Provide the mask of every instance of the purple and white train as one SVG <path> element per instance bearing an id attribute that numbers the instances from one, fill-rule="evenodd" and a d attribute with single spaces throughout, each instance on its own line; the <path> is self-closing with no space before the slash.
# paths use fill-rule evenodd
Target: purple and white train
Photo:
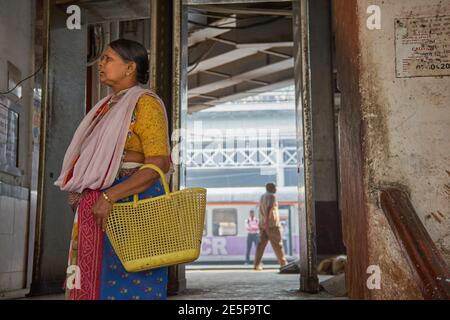
<path id="1" fill-rule="evenodd" d="M 256 218 L 258 215 L 258 202 L 257 200 L 264 190 L 260 188 L 229 188 L 225 189 L 215 188 L 213 189 L 208 189 L 208 199 L 206 211 L 205 225 L 200 256 L 197 262 L 201 263 L 214 262 L 228 262 L 243 263 L 245 259 L 247 239 L 246 220 L 249 216 L 250 210 L 254 210 Z M 303 199 L 298 199 L 298 189 L 294 187 L 285 187 L 278 190 L 277 195 L 279 205 L 280 219 L 283 229 L 283 241 L 285 250 L 287 257 L 295 259 L 299 256 L 299 237 L 298 208 L 302 209 Z M 276 260 L 270 242 L 266 247 L 264 257 L 265 260 Z M 254 245 L 251 251 L 251 259 L 253 260 L 255 249 Z"/>

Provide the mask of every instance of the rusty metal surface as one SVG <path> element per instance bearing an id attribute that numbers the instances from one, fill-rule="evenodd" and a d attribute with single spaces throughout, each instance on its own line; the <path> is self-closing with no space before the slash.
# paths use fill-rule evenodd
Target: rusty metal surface
<path id="1" fill-rule="evenodd" d="M 30 214 L 29 223 L 28 255 L 27 270 L 27 288 L 30 288 L 33 278 L 33 270 L 36 244 L 40 244 L 34 241 L 39 238 L 36 236 L 37 231 L 36 227 L 38 218 L 38 194 L 39 172 L 40 142 L 43 132 L 41 127 L 43 104 L 43 96 L 35 95 L 32 108 L 34 121 L 33 122 L 33 143 L 31 167 L 30 202 L 29 210 Z M 44 0 L 38 0 L 35 4 L 35 39 L 34 64 L 35 68 L 42 66 L 43 70 L 39 72 L 36 76 L 34 84 L 34 89 L 37 93 L 39 89 L 44 89 L 45 71 L 44 64 L 44 60 L 46 32 L 46 27 L 47 23 L 45 17 L 46 9 Z"/>
<path id="2" fill-rule="evenodd" d="M 49 70 L 49 43 L 50 21 L 50 0 L 43 0 L 42 7 L 42 15 L 43 25 L 42 30 L 43 74 L 43 83 L 42 87 L 40 128 L 41 132 L 40 138 L 39 165 L 37 189 L 37 205 L 34 248 L 33 267 L 33 281 L 37 280 L 40 272 L 40 263 L 42 248 L 43 205 L 44 197 L 43 193 L 45 178 L 45 169 L 46 147 L 45 149 L 46 142 L 47 122 L 48 104 Z"/>
<path id="3" fill-rule="evenodd" d="M 299 136 L 303 136 L 305 191 L 305 209 L 299 210 L 300 220 L 300 290 L 304 292 L 316 293 L 319 289 L 318 279 L 316 269 L 316 251 L 315 218 L 314 189 L 313 180 L 312 125 L 311 94 L 311 75 L 309 55 L 310 54 L 309 41 L 309 23 L 308 0 L 302 0 L 293 4 L 294 16 L 294 33 L 295 45 L 296 67 L 295 66 L 296 81 L 297 113 Z"/>
<path id="4" fill-rule="evenodd" d="M 404 249 L 403 254 L 408 261 L 412 269 L 415 270 L 418 276 L 417 281 L 425 299 L 435 299 L 450 300 L 450 270 L 433 241 L 420 220 L 407 194 L 403 191 L 397 188 L 388 187 L 381 190 L 380 195 L 381 205 L 388 221 L 397 239 Z"/>
<path id="5" fill-rule="evenodd" d="M 181 53 L 183 49 L 182 42 L 182 25 L 183 21 L 182 16 L 184 14 L 181 0 L 159 0 L 157 1 L 151 1 L 151 16 L 150 75 L 150 84 L 152 89 L 162 98 L 166 105 L 169 119 L 169 130 L 171 137 L 174 132 L 178 135 L 181 123 L 180 116 L 182 99 L 186 99 L 186 93 L 184 87 L 186 67 L 183 68 L 182 64 L 183 58 Z M 185 271 L 185 265 L 178 265 L 169 267 L 169 275 L 168 294 L 173 295 L 184 290 L 186 286 Z M 174 166 L 175 171 L 171 180 L 171 190 L 175 191 L 180 189 L 180 166 L 176 163 Z M 179 140 L 175 137 L 175 143 Z"/>
<path id="6" fill-rule="evenodd" d="M 188 5 L 198 5 L 215 4 L 213 5 L 222 4 L 239 4 L 246 3 L 244 4 L 259 3 L 265 3 L 269 1 L 265 0 L 182 0 L 183 4 Z M 269 2 L 289 2 L 293 0 L 291 0 L 272 0 Z"/>
<path id="7" fill-rule="evenodd" d="M 357 0 L 334 0 L 333 5 L 333 19 L 336 49 L 336 61 L 338 73 L 339 84 L 342 94 L 342 99 L 339 118 L 339 155 L 341 187 L 343 235 L 348 255 L 347 274 L 346 278 L 349 297 L 353 299 L 366 299 L 371 297 L 366 285 L 368 259 L 367 217 L 368 211 L 364 183 L 363 156 L 363 149 L 362 138 L 364 134 L 364 129 L 362 124 L 361 103 L 361 94 L 359 89 L 360 63 L 359 27 L 358 23 Z"/>
<path id="8" fill-rule="evenodd" d="M 185 42 L 187 41 L 186 27 L 183 28 L 183 23 L 187 23 L 187 16 L 182 16 L 187 14 L 186 10 L 183 10 L 182 0 L 173 0 L 173 31 L 172 54 L 172 102 L 171 100 L 172 108 L 172 143 L 180 143 L 181 116 L 182 100 L 186 98 L 187 92 L 186 82 L 187 80 L 187 47 Z M 172 180 L 172 190 L 175 191 L 180 189 L 180 176 L 181 175 L 179 162 L 176 162 L 174 174 Z M 185 51 L 183 56 L 183 51 Z"/>

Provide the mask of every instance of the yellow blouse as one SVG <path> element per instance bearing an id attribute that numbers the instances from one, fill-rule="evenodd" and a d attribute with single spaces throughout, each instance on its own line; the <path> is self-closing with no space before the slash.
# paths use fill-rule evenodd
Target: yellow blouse
<path id="1" fill-rule="evenodd" d="M 129 133 L 127 139 L 125 146 L 125 151 L 134 151 L 143 153 L 145 157 L 158 156 L 165 156 L 169 155 L 169 147 L 167 139 L 167 134 L 168 130 L 165 118 L 163 107 L 155 97 L 144 95 L 139 98 L 139 100 L 134 111 Z"/>

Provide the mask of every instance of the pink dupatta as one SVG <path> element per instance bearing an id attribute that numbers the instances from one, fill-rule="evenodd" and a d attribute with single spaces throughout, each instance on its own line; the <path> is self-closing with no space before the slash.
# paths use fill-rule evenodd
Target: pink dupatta
<path id="1" fill-rule="evenodd" d="M 153 96 L 159 100 L 165 112 L 164 103 L 156 94 L 149 90 L 136 86 L 129 89 L 124 95 L 103 117 L 100 121 L 94 121 L 97 110 L 107 101 L 112 97 L 110 96 L 105 98 L 95 105 L 82 121 L 77 129 L 65 155 L 61 173 L 55 183 L 62 191 L 81 192 L 86 189 L 97 190 L 106 188 L 112 185 L 118 172 L 125 145 L 133 111 L 140 96 L 146 94 Z M 71 179 L 67 179 L 70 173 L 72 173 Z"/>

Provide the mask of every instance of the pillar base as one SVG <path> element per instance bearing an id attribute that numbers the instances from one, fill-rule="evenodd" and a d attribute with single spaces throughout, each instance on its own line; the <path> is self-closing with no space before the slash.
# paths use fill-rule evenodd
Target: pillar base
<path id="1" fill-rule="evenodd" d="M 300 291 L 302 292 L 314 294 L 318 293 L 320 290 L 318 277 L 316 276 L 311 276 L 305 277 L 307 276 L 300 275 Z"/>

